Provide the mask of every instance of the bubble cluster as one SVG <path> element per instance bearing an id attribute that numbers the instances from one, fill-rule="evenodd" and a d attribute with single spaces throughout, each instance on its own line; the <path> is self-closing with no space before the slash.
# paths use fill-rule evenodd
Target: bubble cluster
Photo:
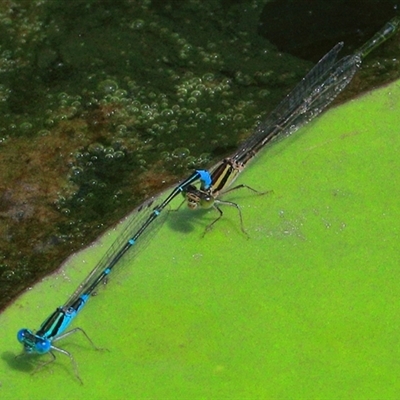
<path id="1" fill-rule="evenodd" d="M 262 113 L 268 111 L 268 99 L 275 96 L 274 84 L 280 91 L 283 85 L 280 77 L 291 70 L 268 64 L 269 52 L 265 53 L 259 39 L 253 41 L 252 30 L 236 29 L 235 23 L 249 6 L 249 2 L 241 2 L 223 11 L 217 3 L 189 0 L 174 8 L 171 2 L 153 2 L 146 0 L 117 2 L 109 9 L 98 7 L 96 2 L 77 1 L 73 9 L 65 9 L 61 3 L 48 0 L 34 0 L 27 2 L 0 3 L 0 25 L 3 29 L 0 41 L 0 109 L 2 116 L 0 123 L 0 144 L 5 153 L 13 152 L 12 141 L 27 139 L 25 145 L 26 158 L 15 155 L 20 182 L 30 178 L 43 185 L 36 199 L 46 198 L 37 215 L 44 221 L 51 221 L 51 229 L 36 219 L 37 226 L 31 229 L 40 232 L 50 229 L 52 239 L 37 248 L 42 252 L 56 244 L 67 245 L 70 252 L 73 240 L 83 241 L 111 216 L 114 220 L 127 212 L 140 200 L 153 193 L 162 182 L 176 182 L 195 168 L 206 167 L 234 149 L 239 138 L 246 135 Z M 260 8 L 263 0 L 250 2 L 250 11 Z M 30 162 L 41 168 L 30 168 L 29 176 L 23 174 Z M 5 181 L 3 186 L 12 188 L 14 183 Z M 59 219 L 54 223 L 56 209 Z M 32 265 L 44 264 L 35 260 Z M 54 201 L 55 209 L 49 207 Z"/>

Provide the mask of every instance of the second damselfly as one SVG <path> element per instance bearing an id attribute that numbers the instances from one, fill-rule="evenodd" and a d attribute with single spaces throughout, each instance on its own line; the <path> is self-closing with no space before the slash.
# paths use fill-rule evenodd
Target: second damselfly
<path id="1" fill-rule="evenodd" d="M 363 60 L 369 53 L 396 33 L 400 25 L 400 17 L 395 17 L 354 53 L 338 60 L 338 55 L 343 46 L 343 42 L 338 43 L 323 57 L 257 128 L 253 134 L 241 144 L 237 151 L 231 156 L 224 159 L 209 170 L 197 170 L 185 180 L 179 184 L 149 218 L 144 227 L 149 225 L 159 214 L 167 204 L 181 192 L 184 196 L 190 209 L 203 208 L 214 208 L 220 215 L 207 227 L 208 231 L 223 215 L 220 205 L 227 205 L 235 207 L 238 211 L 240 219 L 242 232 L 245 232 L 240 208 L 236 203 L 219 199 L 220 196 L 241 188 L 247 188 L 254 191 L 259 192 L 243 184 L 232 187 L 232 184 L 251 159 L 266 145 L 291 134 L 320 114 L 343 90 L 350 82 L 361 65 Z M 194 185 L 199 182 L 199 187 Z"/>

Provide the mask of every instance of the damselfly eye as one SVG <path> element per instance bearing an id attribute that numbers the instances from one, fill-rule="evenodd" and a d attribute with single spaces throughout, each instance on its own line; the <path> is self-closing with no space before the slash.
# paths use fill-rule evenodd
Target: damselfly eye
<path id="1" fill-rule="evenodd" d="M 214 202 L 214 197 L 208 195 L 203 197 L 202 197 L 200 201 L 200 204 L 202 208 L 211 208 L 213 206 Z"/>
<path id="2" fill-rule="evenodd" d="M 37 353 L 42 354 L 49 352 L 51 348 L 51 344 L 49 340 L 45 339 L 41 339 L 43 340 L 38 340 L 35 344 L 35 349 Z"/>
<path id="3" fill-rule="evenodd" d="M 29 336 L 29 331 L 26 329 L 20 329 L 17 334 L 17 338 L 20 343 L 24 343 L 26 341 L 26 337 Z"/>

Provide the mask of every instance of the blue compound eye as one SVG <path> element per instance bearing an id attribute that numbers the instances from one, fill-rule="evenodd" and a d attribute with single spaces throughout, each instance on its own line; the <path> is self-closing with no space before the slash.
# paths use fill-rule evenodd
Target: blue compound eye
<path id="1" fill-rule="evenodd" d="M 49 341 L 45 339 L 40 339 L 42 340 L 38 340 L 35 344 L 35 348 L 36 352 L 41 354 L 49 352 L 51 345 L 50 341 Z"/>
<path id="2" fill-rule="evenodd" d="M 17 334 L 17 338 L 20 343 L 24 343 L 26 338 L 26 333 L 27 335 L 28 331 L 27 329 L 22 329 L 20 330 L 19 330 Z"/>

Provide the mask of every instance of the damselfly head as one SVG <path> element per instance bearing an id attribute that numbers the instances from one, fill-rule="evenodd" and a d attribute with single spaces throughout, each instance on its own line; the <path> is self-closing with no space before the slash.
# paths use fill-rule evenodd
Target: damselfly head
<path id="1" fill-rule="evenodd" d="M 207 209 L 213 207 L 215 200 L 215 198 L 211 195 L 207 193 L 202 193 L 202 195 L 200 198 L 200 206 L 203 208 Z"/>
<path id="2" fill-rule="evenodd" d="M 17 334 L 17 338 L 19 342 L 23 344 L 25 354 L 26 353 L 35 353 L 42 354 L 46 353 L 50 351 L 51 345 L 50 341 L 35 334 L 28 329 L 21 329 Z"/>
<path id="3" fill-rule="evenodd" d="M 215 199 L 211 194 L 207 191 L 200 190 L 192 186 L 192 187 L 188 188 L 191 190 L 187 190 L 186 195 L 187 204 L 190 209 L 195 209 L 199 207 L 207 209 L 212 207 L 214 205 Z"/>

